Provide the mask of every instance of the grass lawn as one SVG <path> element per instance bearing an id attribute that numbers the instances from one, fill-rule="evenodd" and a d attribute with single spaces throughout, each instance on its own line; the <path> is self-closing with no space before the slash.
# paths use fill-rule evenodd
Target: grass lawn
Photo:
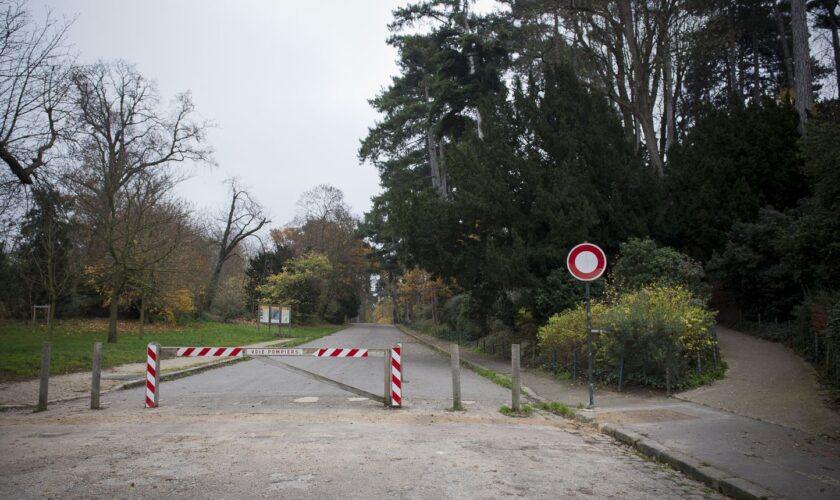
<path id="1" fill-rule="evenodd" d="M 55 326 L 52 338 L 48 338 L 46 326 L 34 326 L 24 323 L 12 323 L 0 324 L 0 382 L 38 376 L 42 341 L 52 341 L 51 364 L 51 374 L 91 370 L 93 343 L 103 342 L 102 368 L 129 363 L 146 361 L 145 346 L 154 340 L 164 346 L 239 346 L 278 339 L 277 329 L 273 328 L 270 335 L 266 326 L 260 327 L 259 333 L 253 324 L 200 322 L 183 325 L 170 325 L 162 324 L 146 325 L 144 337 L 140 339 L 136 322 L 121 321 L 118 326 L 118 342 L 114 344 L 107 343 L 107 320 L 67 320 Z M 282 330 L 282 338 L 294 337 L 293 346 L 331 334 L 344 327 L 335 325 L 322 326 L 300 326 Z"/>

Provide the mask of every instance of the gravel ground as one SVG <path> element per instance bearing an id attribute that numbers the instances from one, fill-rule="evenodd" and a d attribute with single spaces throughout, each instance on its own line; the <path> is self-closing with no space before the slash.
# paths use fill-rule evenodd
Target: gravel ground
<path id="1" fill-rule="evenodd" d="M 183 408 L 172 407 L 149 411 L 128 403 L 136 398 L 112 401 L 108 409 L 92 412 L 77 403 L 65 403 L 45 413 L 35 414 L 14 411 L 0 414 L 0 446 L 6 451 L 0 458 L 0 498 L 150 497 L 211 498 L 448 498 L 555 497 L 636 498 L 719 498 L 703 486 L 666 467 L 641 458 L 602 435 L 567 420 L 541 415 L 520 419 L 502 417 L 495 409 L 474 404 L 464 413 L 441 412 L 423 404 L 410 409 L 386 410 L 374 402 L 333 396 L 305 404 L 282 400 L 268 401 L 245 412 L 229 402 L 187 414 Z"/>
<path id="2" fill-rule="evenodd" d="M 709 385 L 679 394 L 679 398 L 811 433 L 840 438 L 840 413 L 828 407 L 816 381 L 816 375 L 813 368 L 789 349 L 779 344 L 760 339 L 719 326 L 718 331 L 721 351 L 729 366 L 726 378 Z"/>

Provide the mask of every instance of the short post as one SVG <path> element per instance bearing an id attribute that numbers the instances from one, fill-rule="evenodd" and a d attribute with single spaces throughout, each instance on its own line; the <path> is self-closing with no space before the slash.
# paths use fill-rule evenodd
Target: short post
<path id="1" fill-rule="evenodd" d="M 147 359 L 146 382 L 145 408 L 157 408 L 159 404 L 160 381 L 161 349 L 159 343 L 154 342 L 147 344 Z"/>
<path id="2" fill-rule="evenodd" d="M 623 386 L 624 364 L 624 358 L 623 354 L 620 358 L 619 368 L 618 381 L 618 392 L 622 392 L 623 390 Z"/>
<path id="3" fill-rule="evenodd" d="M 385 368 L 384 375 L 384 404 L 387 408 L 391 406 L 391 349 L 386 347 L 385 352 L 384 360 L 385 358 L 384 367 Z"/>
<path id="4" fill-rule="evenodd" d="M 520 344 L 511 344 L 511 351 L 512 373 L 512 410 L 519 413 L 520 409 Z"/>
<path id="5" fill-rule="evenodd" d="M 451 361 L 452 379 L 453 401 L 453 410 L 459 411 L 462 410 L 460 374 L 460 368 L 459 345 L 456 343 L 451 343 Z"/>
<path id="6" fill-rule="evenodd" d="M 51 353 L 51 342 L 43 342 L 42 347 L 40 373 L 40 379 L 39 396 L 37 408 L 37 411 L 42 411 L 47 410 L 49 377 Z"/>
<path id="7" fill-rule="evenodd" d="M 91 392 L 90 409 L 100 409 L 100 386 L 101 364 L 101 354 L 102 342 L 95 342 L 93 349 L 92 374 L 91 385 Z"/>
<path id="8" fill-rule="evenodd" d="M 670 397 L 671 393 L 670 374 L 670 366 L 666 364 L 666 396 Z"/>
<path id="9" fill-rule="evenodd" d="M 590 302 L 590 284 L 587 280 L 585 284 L 586 312 L 587 334 L 588 366 L 588 383 L 589 403 L 587 408 L 592 409 L 594 408 L 594 393 L 593 370 L 592 328 Z"/>

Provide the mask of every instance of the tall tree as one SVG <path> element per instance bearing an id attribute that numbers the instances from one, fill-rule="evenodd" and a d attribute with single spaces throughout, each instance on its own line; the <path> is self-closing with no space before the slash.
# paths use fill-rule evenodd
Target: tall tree
<path id="1" fill-rule="evenodd" d="M 54 321 L 58 306 L 59 299 L 79 275 L 82 258 L 78 249 L 78 243 L 70 239 L 74 232 L 72 210 L 72 200 L 53 189 L 42 188 L 33 190 L 35 205 L 25 216 L 21 229 L 22 240 L 18 253 L 26 264 L 28 279 L 37 278 L 39 287 L 45 294 L 50 307 L 48 318 L 48 334 L 52 335 Z"/>
<path id="2" fill-rule="evenodd" d="M 809 112 L 811 108 L 813 99 L 811 73 L 811 59 L 805 0 L 790 0 L 791 10 L 791 25 L 793 37 L 793 54 L 795 73 L 795 105 L 800 121 L 799 132 L 804 134 Z"/>
<path id="3" fill-rule="evenodd" d="M 219 225 L 217 229 L 218 235 L 215 242 L 217 249 L 217 257 L 204 294 L 203 307 L 208 310 L 212 307 L 224 265 L 234 255 L 236 250 L 243 241 L 259 232 L 269 221 L 265 214 L 263 207 L 242 187 L 235 178 L 228 181 L 230 196 L 230 203 L 229 207 L 218 220 Z"/>
<path id="4" fill-rule="evenodd" d="M 836 95 L 840 99 L 840 2 L 837 0 L 810 0 L 807 4 L 808 10 L 814 12 L 815 16 L 814 28 L 826 30 L 830 32 L 833 57 L 835 75 Z"/>
<path id="5" fill-rule="evenodd" d="M 188 160 L 208 162 L 211 152 L 204 144 L 204 133 L 208 124 L 191 120 L 194 109 L 189 94 L 178 94 L 171 109 L 165 112 L 160 109 L 159 96 L 154 84 L 148 81 L 131 65 L 121 60 L 111 63 L 101 63 L 77 69 L 73 76 L 75 99 L 73 122 L 73 137 L 74 155 L 79 161 L 78 169 L 71 174 L 71 184 L 80 202 L 80 208 L 86 215 L 92 239 L 102 251 L 105 278 L 110 292 L 108 342 L 116 342 L 119 297 L 131 277 L 131 260 L 135 245 L 133 239 L 140 228 L 132 225 L 133 210 L 139 210 L 144 188 L 154 185 L 156 175 L 164 175 L 171 164 Z"/>
<path id="6" fill-rule="evenodd" d="M 33 21 L 23 2 L 16 0 L 2 0 L 0 4 L 0 98 L 0 157 L 21 184 L 31 185 L 40 169 L 47 163 L 47 154 L 55 145 L 65 120 L 66 112 L 65 106 L 70 86 L 68 75 L 68 55 L 65 43 L 69 23 L 56 21 L 49 16 L 41 27 Z"/>

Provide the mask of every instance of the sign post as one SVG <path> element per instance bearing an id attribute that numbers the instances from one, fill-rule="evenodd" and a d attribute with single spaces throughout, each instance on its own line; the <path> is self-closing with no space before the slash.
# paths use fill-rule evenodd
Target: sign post
<path id="1" fill-rule="evenodd" d="M 588 366 L 588 375 L 589 409 L 594 408 L 593 356 L 592 343 L 592 328 L 590 298 L 590 282 L 595 280 L 602 276 L 606 268 L 606 256 L 602 249 L 596 245 L 584 242 L 572 248 L 567 257 L 567 268 L 574 278 L 585 282 L 586 316 L 587 332 Z"/>

